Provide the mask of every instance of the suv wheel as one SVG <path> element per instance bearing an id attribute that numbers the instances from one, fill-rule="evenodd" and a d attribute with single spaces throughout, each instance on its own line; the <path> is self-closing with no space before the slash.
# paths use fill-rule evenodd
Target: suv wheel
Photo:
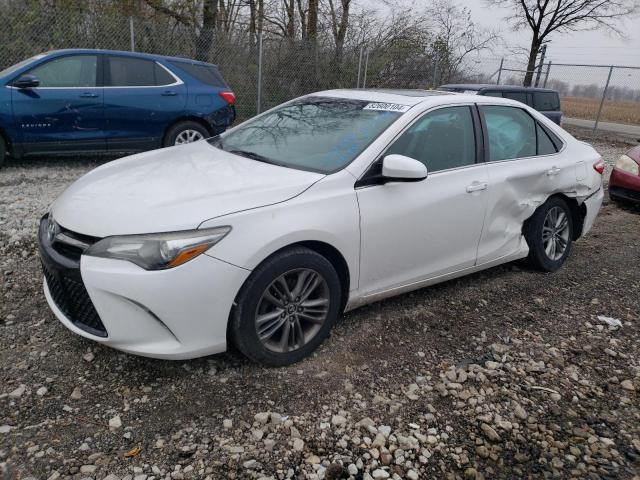
<path id="1" fill-rule="evenodd" d="M 199 123 L 192 121 L 184 121 L 178 123 L 172 127 L 170 129 L 167 133 L 163 142 L 163 146 L 166 147 L 190 143 L 207 138 L 210 136 L 209 132 Z"/>
<path id="2" fill-rule="evenodd" d="M 534 268 L 544 271 L 551 272 L 558 270 L 563 264 L 568 256 L 573 242 L 573 224 L 571 211 L 564 199 L 553 197 L 539 207 L 529 221 L 525 236 L 530 249 L 528 261 Z"/>
<path id="3" fill-rule="evenodd" d="M 237 348 L 250 359 L 258 363 L 270 366 L 283 366 L 299 361 L 313 352 L 329 334 L 340 313 L 342 291 L 338 275 L 331 263 L 324 257 L 309 249 L 300 247 L 282 251 L 263 262 L 250 276 L 238 295 L 237 304 L 230 320 L 230 336 Z"/>

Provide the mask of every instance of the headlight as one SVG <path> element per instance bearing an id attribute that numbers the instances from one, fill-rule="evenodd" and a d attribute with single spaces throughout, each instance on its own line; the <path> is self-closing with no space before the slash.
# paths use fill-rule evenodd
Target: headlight
<path id="1" fill-rule="evenodd" d="M 621 155 L 616 162 L 614 166 L 618 170 L 635 175 L 640 175 L 640 166 L 632 159 L 626 155 Z"/>
<path id="2" fill-rule="evenodd" d="M 159 270 L 172 268 L 185 263 L 203 253 L 224 238 L 231 230 L 231 226 L 222 226 L 214 228 L 167 233 L 136 235 L 115 236 L 102 239 L 87 249 L 83 254 L 97 257 L 127 260 L 147 270 Z"/>

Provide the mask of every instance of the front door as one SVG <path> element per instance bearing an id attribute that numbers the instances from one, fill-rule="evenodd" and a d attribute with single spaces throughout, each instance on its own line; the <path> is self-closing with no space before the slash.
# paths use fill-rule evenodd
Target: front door
<path id="1" fill-rule="evenodd" d="M 385 154 L 402 154 L 423 162 L 428 168 L 428 176 L 424 181 L 389 183 L 358 188 L 357 193 L 361 216 L 361 265 L 360 288 L 365 295 L 384 291 L 471 267 L 475 264 L 478 244 L 482 230 L 486 206 L 487 174 L 485 164 L 479 163 L 480 151 L 477 144 L 477 118 L 472 106 L 450 106 L 429 112 L 412 124 L 387 150 Z"/>
<path id="2" fill-rule="evenodd" d="M 25 153 L 40 153 L 51 152 L 60 153 L 91 150 L 99 151 L 105 149 L 103 103 L 103 89 L 100 85 L 98 74 L 98 55 L 70 55 L 56 58 L 36 67 L 27 73 L 36 77 L 39 81 L 38 87 L 23 89 L 12 87 L 12 102 L 15 122 Z"/>

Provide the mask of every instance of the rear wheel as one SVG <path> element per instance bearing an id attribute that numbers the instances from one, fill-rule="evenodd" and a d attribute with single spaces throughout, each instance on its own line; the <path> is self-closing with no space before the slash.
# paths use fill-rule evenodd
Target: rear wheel
<path id="1" fill-rule="evenodd" d="M 193 121 L 182 121 L 171 127 L 167 133 L 163 142 L 163 146 L 166 147 L 194 142 L 209 137 L 209 133 L 205 127 L 198 123 Z"/>
<path id="2" fill-rule="evenodd" d="M 340 312 L 342 294 L 340 281 L 335 269 L 327 259 L 310 249 L 299 247 L 280 252 L 268 259 L 253 272 L 243 287 L 237 299 L 237 304 L 230 321 L 230 335 L 234 343 L 243 354 L 255 362 L 271 366 L 283 366 L 299 361 L 314 351 L 328 335 Z"/>
<path id="3" fill-rule="evenodd" d="M 573 241 L 573 223 L 571 210 L 563 198 L 553 197 L 539 207 L 529 221 L 525 235 L 530 250 L 527 262 L 535 268 L 544 271 L 552 272 L 558 270 L 564 263 L 570 252 Z"/>

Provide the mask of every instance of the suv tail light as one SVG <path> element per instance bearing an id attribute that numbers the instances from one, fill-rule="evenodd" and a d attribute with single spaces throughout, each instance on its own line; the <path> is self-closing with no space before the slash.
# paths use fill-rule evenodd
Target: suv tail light
<path id="1" fill-rule="evenodd" d="M 596 161 L 593 165 L 594 170 L 600 174 L 601 175 L 603 174 L 605 167 L 605 165 L 602 159 L 600 157 L 600 159 Z"/>
<path id="2" fill-rule="evenodd" d="M 235 101 L 235 95 L 233 92 L 229 91 L 221 91 L 223 92 L 219 92 L 219 96 L 224 99 L 226 103 L 230 106 L 234 105 Z"/>

